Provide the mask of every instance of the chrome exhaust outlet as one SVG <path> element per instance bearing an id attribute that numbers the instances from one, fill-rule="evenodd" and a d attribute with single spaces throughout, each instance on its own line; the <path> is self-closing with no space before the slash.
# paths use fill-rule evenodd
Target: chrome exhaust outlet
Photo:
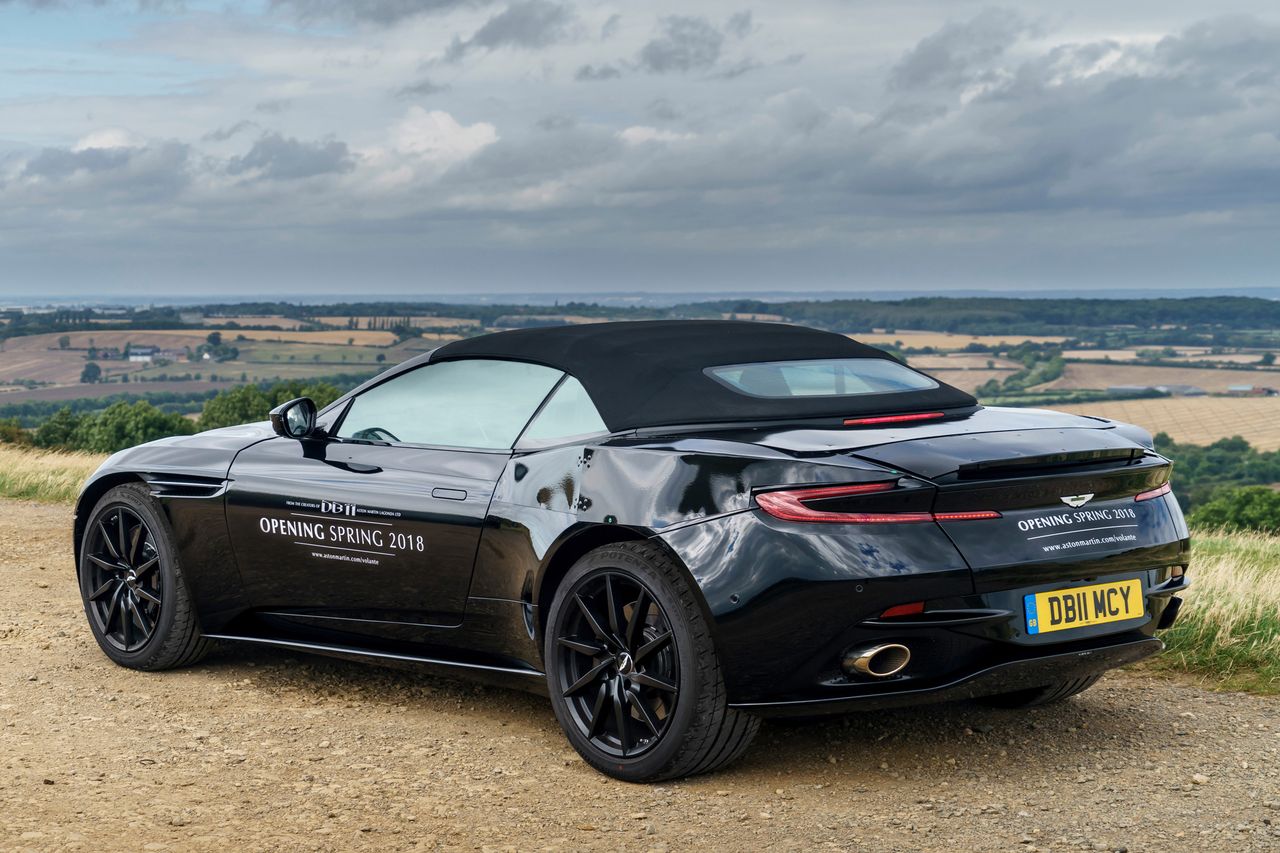
<path id="1" fill-rule="evenodd" d="M 848 652 L 844 657 L 843 666 L 846 673 L 863 675 L 878 678 L 884 678 L 899 674 L 908 664 L 912 655 L 909 648 L 901 644 L 891 643 L 872 646 Z"/>

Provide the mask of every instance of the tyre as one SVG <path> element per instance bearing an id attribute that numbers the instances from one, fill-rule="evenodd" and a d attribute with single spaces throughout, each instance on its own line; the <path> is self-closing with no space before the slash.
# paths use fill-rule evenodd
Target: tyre
<path id="1" fill-rule="evenodd" d="M 135 483 L 113 488 L 98 501 L 84 528 L 78 574 L 84 609 L 94 636 L 104 653 L 116 663 L 129 668 L 150 671 L 167 669 L 194 664 L 208 652 L 211 643 L 201 637 L 199 625 L 168 522 L 144 485 Z"/>
<path id="2" fill-rule="evenodd" d="M 729 708 L 719 659 L 697 597 L 680 568 L 661 548 L 649 543 L 621 543 L 590 551 L 571 569 L 558 588 L 550 607 L 544 649 L 549 690 L 555 714 L 571 743 L 588 764 L 613 777 L 629 782 L 652 782 L 713 771 L 728 765 L 745 751 L 759 727 L 759 718 Z"/>
<path id="3" fill-rule="evenodd" d="M 1065 700 L 1086 690 L 1102 678 L 1100 673 L 1038 687 L 981 698 L 983 703 L 997 707 L 1014 709 L 1035 707 L 1054 704 Z"/>

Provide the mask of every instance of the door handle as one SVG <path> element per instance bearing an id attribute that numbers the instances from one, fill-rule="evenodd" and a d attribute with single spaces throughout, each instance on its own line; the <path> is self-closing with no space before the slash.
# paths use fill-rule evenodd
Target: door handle
<path id="1" fill-rule="evenodd" d="M 464 490 L 448 488 L 433 488 L 430 495 L 434 498 L 461 501 L 465 500 L 468 493 Z"/>
<path id="2" fill-rule="evenodd" d="M 326 460 L 327 464 L 353 473 L 364 474 L 380 473 L 383 469 L 378 466 L 355 462 L 334 460 Z"/>

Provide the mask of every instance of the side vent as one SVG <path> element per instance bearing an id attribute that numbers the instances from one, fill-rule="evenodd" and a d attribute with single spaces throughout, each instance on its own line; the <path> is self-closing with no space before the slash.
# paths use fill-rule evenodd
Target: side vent
<path id="1" fill-rule="evenodd" d="M 227 479 L 179 474 L 166 473 L 154 475 L 144 475 L 153 497 L 161 499 L 207 499 L 219 497 L 225 492 L 228 484 Z"/>

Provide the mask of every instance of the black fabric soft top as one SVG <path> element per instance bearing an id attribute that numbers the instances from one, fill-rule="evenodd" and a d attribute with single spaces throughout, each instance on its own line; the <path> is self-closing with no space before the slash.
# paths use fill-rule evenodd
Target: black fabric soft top
<path id="1" fill-rule="evenodd" d="M 738 321 L 673 320 L 613 322 L 511 330 L 450 342 L 432 352 L 430 362 L 467 358 L 501 358 L 541 364 L 566 372 L 580 380 L 612 432 L 644 427 L 723 422 L 859 416 L 975 406 L 975 397 L 942 383 L 927 390 L 851 396 L 764 398 L 738 393 L 704 373 L 705 368 L 758 362 L 834 358 L 894 359 L 887 353 L 838 334 L 795 325 Z"/>

